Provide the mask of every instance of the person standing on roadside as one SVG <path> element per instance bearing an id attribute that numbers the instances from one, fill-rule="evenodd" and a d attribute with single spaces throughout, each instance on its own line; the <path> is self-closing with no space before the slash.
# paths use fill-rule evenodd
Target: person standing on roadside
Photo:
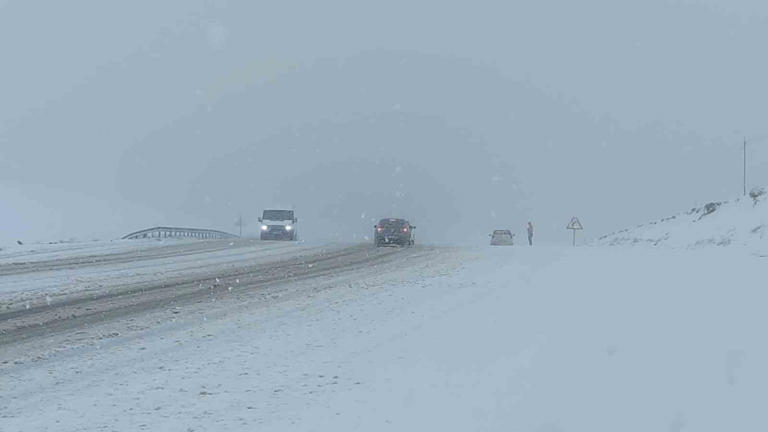
<path id="1" fill-rule="evenodd" d="M 528 222 L 527 230 L 529 245 L 530 246 L 532 246 L 533 242 L 534 229 L 533 225 L 531 221 Z"/>

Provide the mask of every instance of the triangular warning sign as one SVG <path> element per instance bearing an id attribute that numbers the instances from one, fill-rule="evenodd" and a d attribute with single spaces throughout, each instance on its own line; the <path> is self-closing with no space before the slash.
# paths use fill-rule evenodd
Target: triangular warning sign
<path id="1" fill-rule="evenodd" d="M 581 223 L 577 217 L 572 217 L 572 218 L 570 222 L 567 227 L 567 229 L 578 230 L 583 230 L 583 227 Z"/>

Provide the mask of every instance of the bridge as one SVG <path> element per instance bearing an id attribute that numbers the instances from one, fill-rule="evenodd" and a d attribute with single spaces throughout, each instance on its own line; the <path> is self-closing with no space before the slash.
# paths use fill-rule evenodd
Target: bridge
<path id="1" fill-rule="evenodd" d="M 186 238 L 209 239 L 218 239 L 237 238 L 238 236 L 221 231 L 205 229 L 170 227 L 155 227 L 134 232 L 124 236 L 122 239 L 166 238 Z"/>

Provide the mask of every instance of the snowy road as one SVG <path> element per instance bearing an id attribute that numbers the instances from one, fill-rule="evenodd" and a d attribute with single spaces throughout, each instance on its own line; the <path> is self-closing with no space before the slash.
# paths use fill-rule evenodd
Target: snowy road
<path id="1" fill-rule="evenodd" d="M 159 281 L 172 282 L 182 280 L 202 279 L 221 273 L 228 273 L 237 268 L 291 257 L 302 256 L 313 250 L 317 252 L 331 251 L 341 246 L 330 246 L 321 248 L 299 244 L 261 242 L 250 240 L 193 241 L 185 240 L 133 240 L 85 244 L 63 245 L 41 245 L 33 248 L 0 252 L 0 310 L 16 310 L 44 306 L 79 297 L 84 297 L 129 289 L 140 289 L 148 283 Z"/>
<path id="2" fill-rule="evenodd" d="M 288 243 L 276 243 L 241 240 L 235 241 L 183 242 L 167 246 L 123 252 L 58 258 L 0 265 L 0 281 L 25 275 L 25 286 L 50 280 L 58 280 L 56 273 L 86 273 L 96 267 L 98 275 L 110 276 L 126 265 L 133 266 L 130 281 L 119 277 L 111 279 L 112 285 L 108 288 L 86 293 L 76 292 L 56 296 L 56 301 L 51 301 L 51 294 L 46 294 L 46 301 L 14 308 L 7 306 L 5 311 L 0 311 L 0 346 L 16 344 L 37 337 L 49 337 L 74 329 L 158 309 L 176 310 L 187 305 L 224 299 L 229 296 L 256 295 L 264 296 L 267 288 L 332 275 L 336 277 L 370 267 L 389 264 L 393 261 L 400 261 L 399 266 L 404 267 L 417 258 L 430 255 L 423 249 L 377 249 L 368 245 L 346 246 L 304 247 Z M 177 267 L 177 272 L 171 275 L 166 271 L 160 278 L 153 272 L 137 272 L 136 269 L 154 268 L 158 266 Z M 180 264 L 191 257 L 194 263 L 194 271 Z M 221 251 L 227 253 L 222 265 Z M 254 259 L 253 252 L 258 252 L 260 260 Z M 53 289 L 54 295 L 62 292 Z"/>
<path id="3" fill-rule="evenodd" d="M 762 405 L 768 396 L 768 351 L 763 334 L 768 322 L 764 309 L 764 259 L 738 249 L 680 250 L 601 248 L 421 248 L 378 251 L 362 246 L 325 251 L 319 255 L 350 254 L 337 269 L 308 250 L 304 273 L 289 281 L 265 283 L 260 279 L 228 289 L 201 292 L 176 305 L 168 303 L 26 339 L 0 346 L 0 423 L 3 431 L 177 430 L 188 431 L 259 430 L 361 430 L 466 430 L 554 432 L 576 430 L 616 431 L 761 430 L 767 427 Z"/>

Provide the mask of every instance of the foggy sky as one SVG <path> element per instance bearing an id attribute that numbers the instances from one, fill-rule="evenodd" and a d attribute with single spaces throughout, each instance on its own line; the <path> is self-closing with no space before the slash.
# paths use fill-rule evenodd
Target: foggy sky
<path id="1" fill-rule="evenodd" d="M 271 206 L 296 206 L 304 236 L 348 241 L 363 239 L 379 216 L 410 217 L 425 241 L 475 240 L 496 227 L 523 232 L 526 221 L 533 220 L 541 240 L 568 242 L 565 225 L 573 214 L 581 217 L 589 238 L 684 210 L 695 204 L 741 194 L 741 139 L 749 137 L 749 186 L 768 183 L 768 129 L 766 125 L 768 6 L 760 1 L 582 0 L 457 2 L 431 1 L 364 2 L 138 1 L 133 2 L 0 0 L 0 242 L 109 238 L 154 225 L 184 225 L 236 231 L 233 223 L 241 212 L 253 233 L 260 209 Z"/>

